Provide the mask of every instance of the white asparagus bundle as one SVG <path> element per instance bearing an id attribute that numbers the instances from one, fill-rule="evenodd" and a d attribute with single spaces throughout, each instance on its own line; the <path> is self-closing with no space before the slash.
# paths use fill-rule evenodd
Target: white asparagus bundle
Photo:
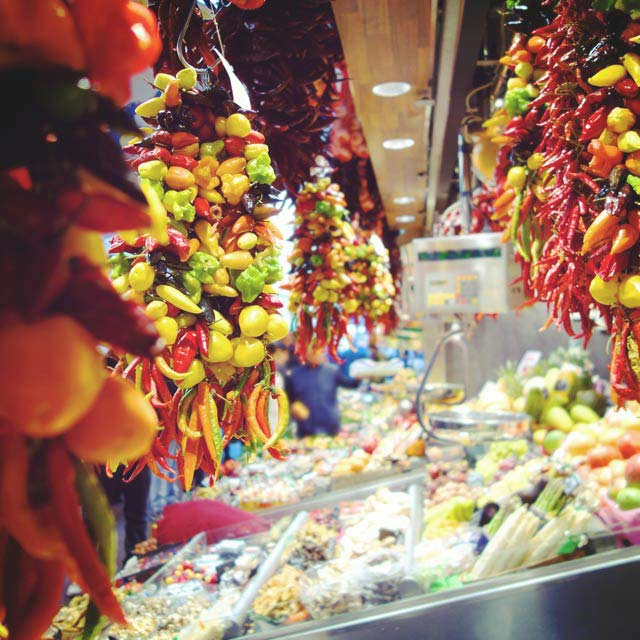
<path id="1" fill-rule="evenodd" d="M 584 532 L 591 515 L 588 511 L 575 509 L 569 505 L 559 515 L 548 522 L 530 541 L 529 549 L 524 560 L 524 565 L 531 565 L 541 563 L 558 555 L 558 551 L 566 539 L 567 534 L 580 535 Z"/>

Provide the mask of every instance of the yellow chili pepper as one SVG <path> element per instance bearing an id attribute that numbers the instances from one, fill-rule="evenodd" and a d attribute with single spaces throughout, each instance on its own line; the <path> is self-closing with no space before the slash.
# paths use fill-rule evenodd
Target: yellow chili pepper
<path id="1" fill-rule="evenodd" d="M 628 74 L 624 66 L 617 64 L 615 65 L 609 65 L 589 78 L 587 82 L 593 86 L 602 87 L 612 86 L 624 78 Z"/>
<path id="2" fill-rule="evenodd" d="M 623 66 L 629 74 L 633 79 L 636 85 L 640 86 L 640 55 L 633 53 L 628 53 L 623 56 L 622 61 Z"/>
<path id="3" fill-rule="evenodd" d="M 190 313 L 198 314 L 202 312 L 202 311 L 188 296 L 177 289 L 169 285 L 158 285 L 156 288 L 156 294 L 168 302 L 181 309 Z"/>
<path id="4" fill-rule="evenodd" d="M 246 162 L 245 158 L 241 157 L 232 157 L 222 162 L 219 166 L 216 171 L 216 175 L 221 176 L 228 174 L 239 174 L 244 172 L 246 166 Z"/>
<path id="5" fill-rule="evenodd" d="M 227 285 L 211 284 L 203 284 L 203 290 L 208 293 L 212 295 L 217 295 L 225 297 L 238 297 L 238 292 L 232 287 Z"/>
<path id="6" fill-rule="evenodd" d="M 636 122 L 636 118 L 633 112 L 629 109 L 622 107 L 614 107 L 609 113 L 607 117 L 607 127 L 616 133 L 621 134 L 630 130 Z"/>
<path id="7" fill-rule="evenodd" d="M 236 270 L 245 270 L 253 261 L 253 257 L 249 250 L 238 250 L 225 254 L 220 260 L 223 266 L 229 269 Z"/>
<path id="8" fill-rule="evenodd" d="M 205 189 L 199 188 L 198 193 L 201 197 L 205 198 L 208 202 L 216 204 L 225 204 L 225 198 L 215 189 Z"/>
<path id="9" fill-rule="evenodd" d="M 165 246 L 169 244 L 169 239 L 167 230 L 168 220 L 168 215 L 157 192 L 153 188 L 150 182 L 145 181 L 141 181 L 140 186 L 149 206 L 149 212 L 151 219 L 150 233 L 161 245 Z"/>
<path id="10" fill-rule="evenodd" d="M 618 226 L 620 222 L 619 218 L 613 215 L 610 215 L 606 210 L 599 214 L 588 228 L 583 238 L 582 253 L 584 254 L 589 252 L 601 243 L 611 237 Z"/>
<path id="11" fill-rule="evenodd" d="M 188 377 L 191 373 L 180 373 L 171 368 L 167 363 L 162 356 L 156 356 L 154 360 L 155 363 L 162 375 L 170 379 L 175 380 L 183 380 Z"/>
<path id="12" fill-rule="evenodd" d="M 243 195 L 248 192 L 251 185 L 248 177 L 243 174 L 225 174 L 221 176 L 222 182 L 222 194 L 228 203 L 234 205 L 239 203 Z"/>
<path id="13" fill-rule="evenodd" d="M 219 178 L 216 175 L 216 171 L 220 164 L 214 156 L 206 156 L 200 159 L 198 165 L 193 170 L 197 185 L 204 189 L 212 189 L 218 186 L 220 182 Z"/>
<path id="14" fill-rule="evenodd" d="M 636 176 L 640 176 L 640 151 L 636 151 L 629 154 L 625 161 L 625 165 L 629 172 Z"/>
<path id="15" fill-rule="evenodd" d="M 616 142 L 618 148 L 624 153 L 631 153 L 640 150 L 640 136 L 637 131 L 633 130 L 631 131 L 627 131 L 619 135 Z"/>

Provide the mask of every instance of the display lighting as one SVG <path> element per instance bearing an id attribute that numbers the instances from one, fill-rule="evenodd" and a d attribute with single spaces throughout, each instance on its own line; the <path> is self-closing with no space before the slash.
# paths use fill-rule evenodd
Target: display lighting
<path id="1" fill-rule="evenodd" d="M 397 223 L 402 224 L 410 223 L 416 220 L 416 216 L 411 214 L 405 214 L 403 215 L 397 216 L 395 219 Z"/>
<path id="2" fill-rule="evenodd" d="M 403 95 L 409 92 L 411 88 L 410 84 L 406 82 L 385 82 L 373 86 L 372 91 L 376 96 L 383 97 L 395 97 Z"/>
<path id="3" fill-rule="evenodd" d="M 398 196 L 393 198 L 393 203 L 400 206 L 404 205 L 408 205 L 414 203 L 416 200 L 416 198 L 412 196 Z"/>
<path id="4" fill-rule="evenodd" d="M 414 139 L 408 138 L 394 138 L 392 139 L 384 140 L 382 144 L 383 147 L 388 150 L 401 150 L 406 149 L 412 147 L 415 143 Z"/>

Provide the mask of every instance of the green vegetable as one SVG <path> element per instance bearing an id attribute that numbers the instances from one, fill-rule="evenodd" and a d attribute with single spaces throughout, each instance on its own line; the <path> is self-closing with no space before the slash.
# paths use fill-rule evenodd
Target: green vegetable
<path id="1" fill-rule="evenodd" d="M 611 11 L 617 8 L 620 8 L 628 13 L 640 9 L 640 0 L 619 0 L 619 3 L 615 0 L 592 0 L 592 5 L 593 9 L 604 12 Z M 619 7 L 615 7 L 618 3 Z M 509 2 L 513 0 L 506 0 Z"/>
<path id="2" fill-rule="evenodd" d="M 253 302 L 260 294 L 266 284 L 272 284 L 278 281 L 282 276 L 281 269 L 277 254 L 275 254 L 271 248 L 256 255 L 254 262 L 241 273 L 236 279 L 235 286 L 240 292 L 244 302 Z"/>
<path id="3" fill-rule="evenodd" d="M 123 253 L 119 253 L 109 257 L 110 275 L 112 280 L 117 278 L 122 275 L 127 274 L 130 270 L 130 265 L 129 260 L 125 257 Z"/>
<path id="4" fill-rule="evenodd" d="M 640 195 L 640 177 L 635 176 L 631 175 L 627 175 L 627 182 L 631 187 L 637 195 Z"/>
<path id="5" fill-rule="evenodd" d="M 214 257 L 203 252 L 198 251 L 189 259 L 188 263 L 191 268 L 190 272 L 201 284 L 211 284 L 214 282 L 213 275 L 220 266 L 220 262 Z"/>
<path id="6" fill-rule="evenodd" d="M 323 264 L 324 260 L 323 256 L 317 255 L 313 255 L 310 260 L 312 265 L 315 266 L 320 266 Z"/>
<path id="7" fill-rule="evenodd" d="M 252 264 L 240 273 L 236 280 L 235 285 L 238 290 L 241 294 L 243 301 L 249 303 L 254 301 L 261 293 L 266 283 L 265 275 L 258 266 Z"/>
<path id="8" fill-rule="evenodd" d="M 512 117 L 525 113 L 532 98 L 529 92 L 526 88 L 515 88 L 506 92 L 504 100 L 504 106 L 509 116 Z"/>
<path id="9" fill-rule="evenodd" d="M 195 277 L 191 271 L 187 271 L 182 274 L 181 278 L 188 295 L 195 304 L 198 304 L 201 298 L 202 290 L 202 285 L 200 281 Z"/>
<path id="10" fill-rule="evenodd" d="M 162 182 L 145 178 L 140 179 L 141 186 L 143 184 L 147 185 L 152 188 L 154 192 L 158 195 L 159 199 L 162 200 L 165 194 L 164 189 L 162 185 Z"/>
<path id="11" fill-rule="evenodd" d="M 322 200 L 318 200 L 315 205 L 315 209 L 318 213 L 327 214 L 329 213 L 331 209 L 331 205 L 327 202 Z"/>
<path id="12" fill-rule="evenodd" d="M 191 203 L 193 192 L 189 189 L 185 189 L 180 191 L 170 190 L 164 193 L 163 204 L 167 211 L 171 212 L 176 220 L 184 220 L 191 223 L 195 217 L 195 208 Z"/>
<path id="13" fill-rule="evenodd" d="M 513 10 L 517 5 L 519 1 L 520 0 L 506 0 L 506 8 L 509 10 Z"/>
<path id="14" fill-rule="evenodd" d="M 214 142 L 208 142 L 200 144 L 200 157 L 209 156 L 216 157 L 224 148 L 224 144 L 223 140 L 218 140 Z"/>
<path id="15" fill-rule="evenodd" d="M 246 166 L 246 172 L 251 182 L 257 182 L 263 184 L 271 184 L 276 178 L 275 173 L 271 165 L 271 160 L 269 155 L 265 150 L 254 159 L 249 161 Z"/>

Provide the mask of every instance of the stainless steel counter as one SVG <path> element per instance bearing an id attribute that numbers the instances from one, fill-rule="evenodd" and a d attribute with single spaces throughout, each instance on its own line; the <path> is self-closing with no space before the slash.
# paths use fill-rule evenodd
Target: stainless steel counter
<path id="1" fill-rule="evenodd" d="M 490 580 L 453 591 L 413 597 L 370 610 L 340 616 L 327 621 L 317 621 L 262 632 L 251 636 L 255 640 L 282 638 L 301 640 L 347 639 L 352 640 L 421 640 L 590 640 L 614 638 L 618 640 L 640 638 L 640 547 L 609 551 L 588 557 Z"/>

